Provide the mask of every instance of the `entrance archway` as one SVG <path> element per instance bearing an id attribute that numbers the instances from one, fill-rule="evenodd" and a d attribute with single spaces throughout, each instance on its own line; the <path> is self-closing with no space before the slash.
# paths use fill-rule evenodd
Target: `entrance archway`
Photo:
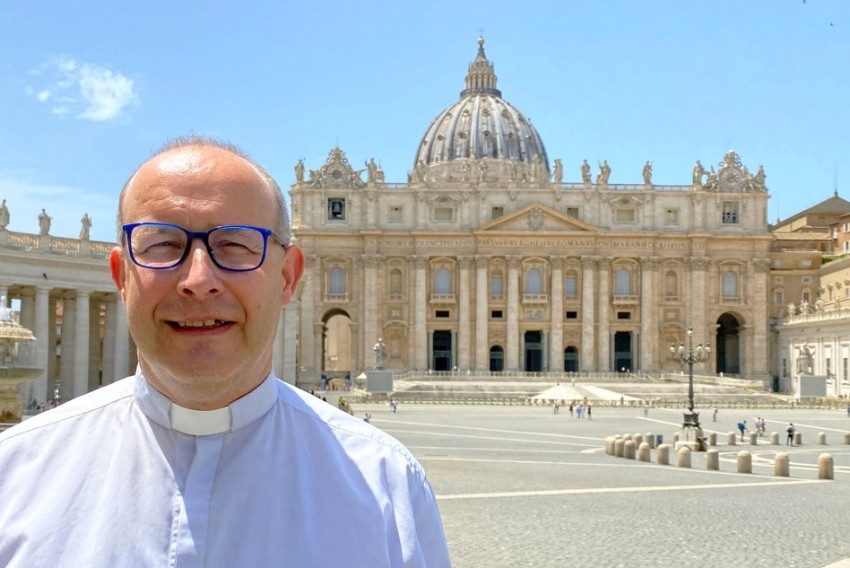
<path id="1" fill-rule="evenodd" d="M 528 372 L 538 372 L 543 371 L 543 344 L 541 331 L 526 331 L 524 335 L 525 353 L 525 365 L 524 370 Z"/>
<path id="2" fill-rule="evenodd" d="M 579 354 L 577 348 L 574 346 L 568 346 L 564 352 L 564 372 L 579 372 Z"/>
<path id="3" fill-rule="evenodd" d="M 716 367 L 717 371 L 727 374 L 739 374 L 741 371 L 740 356 L 740 338 L 739 333 L 741 325 L 738 319 L 733 315 L 729 313 L 724 313 L 718 318 L 717 323 L 718 326 L 716 340 Z"/>
<path id="4" fill-rule="evenodd" d="M 322 366 L 320 380 L 320 387 L 326 388 L 330 385 L 334 385 L 341 381 L 346 385 L 350 385 L 351 373 L 353 367 L 351 343 L 351 319 L 346 311 L 340 310 L 334 310 L 327 313 L 323 319 Z"/>
<path id="5" fill-rule="evenodd" d="M 500 372 L 504 370 L 504 351 L 502 347 L 498 345 L 490 347 L 489 366 L 489 370 L 492 372 Z"/>
<path id="6" fill-rule="evenodd" d="M 628 331 L 617 331 L 614 335 L 614 370 L 618 372 L 630 372 L 633 367 L 632 338 L 632 333 Z"/>
<path id="7" fill-rule="evenodd" d="M 436 371 L 451 371 L 453 366 L 452 355 L 452 332 L 449 330 L 435 330 L 433 333 L 433 347 L 432 364 L 431 368 Z"/>

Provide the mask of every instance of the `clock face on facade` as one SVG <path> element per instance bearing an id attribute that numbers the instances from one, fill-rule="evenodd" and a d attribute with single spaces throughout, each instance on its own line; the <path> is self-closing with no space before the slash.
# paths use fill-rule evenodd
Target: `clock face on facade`
<path id="1" fill-rule="evenodd" d="M 743 182 L 743 176 L 737 169 L 731 168 L 726 168 L 718 176 L 719 180 L 724 187 L 734 191 L 736 190 L 740 190 Z"/>
<path id="2" fill-rule="evenodd" d="M 338 181 L 342 180 L 344 177 L 344 171 L 342 167 L 338 165 L 334 165 L 329 168 L 329 174 L 332 179 Z"/>

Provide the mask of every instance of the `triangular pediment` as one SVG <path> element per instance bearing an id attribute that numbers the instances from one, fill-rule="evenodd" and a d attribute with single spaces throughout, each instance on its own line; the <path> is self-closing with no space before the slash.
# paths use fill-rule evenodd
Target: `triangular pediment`
<path id="1" fill-rule="evenodd" d="M 509 232 L 513 233 L 524 232 L 593 233 L 599 233 L 597 228 L 582 221 L 539 202 L 534 202 L 516 211 L 494 219 L 478 227 L 477 232 Z"/>

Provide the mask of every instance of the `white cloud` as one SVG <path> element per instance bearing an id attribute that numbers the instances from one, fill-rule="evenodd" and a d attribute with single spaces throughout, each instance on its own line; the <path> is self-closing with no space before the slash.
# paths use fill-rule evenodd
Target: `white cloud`
<path id="1" fill-rule="evenodd" d="M 30 76 L 47 79 L 50 84 L 37 87 L 28 84 L 25 93 L 42 103 L 51 105 L 50 113 L 61 118 L 72 114 L 78 119 L 102 122 L 114 120 L 126 116 L 127 107 L 138 104 L 139 100 L 134 88 L 133 80 L 115 71 L 90 63 L 77 61 L 67 56 L 63 56 L 52 61 L 41 69 L 31 70 Z"/>

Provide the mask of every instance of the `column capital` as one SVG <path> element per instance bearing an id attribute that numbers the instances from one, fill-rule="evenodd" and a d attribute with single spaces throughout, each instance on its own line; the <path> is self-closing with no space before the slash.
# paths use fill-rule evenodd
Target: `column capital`
<path id="1" fill-rule="evenodd" d="M 456 257 L 457 261 L 461 268 L 468 269 L 473 261 L 475 260 L 475 257 L 468 255 L 461 255 Z"/>
<path id="2" fill-rule="evenodd" d="M 411 259 L 416 269 L 423 269 L 427 267 L 428 260 L 428 256 L 424 255 L 414 255 Z"/>
<path id="3" fill-rule="evenodd" d="M 752 261 L 755 271 L 758 273 L 764 273 L 768 271 L 770 267 L 770 259 L 755 259 Z"/>
<path id="4" fill-rule="evenodd" d="M 562 255 L 549 255 L 549 261 L 552 268 L 558 270 L 563 269 L 564 264 L 566 260 L 566 257 Z"/>
<path id="5" fill-rule="evenodd" d="M 487 255 L 475 255 L 475 261 L 477 268 L 481 269 L 482 268 L 487 269 L 489 266 L 491 256 Z"/>
<path id="6" fill-rule="evenodd" d="M 508 255 L 506 259 L 509 269 L 518 269 L 523 257 L 519 255 Z"/>
<path id="7" fill-rule="evenodd" d="M 582 268 L 586 270 L 595 268 L 600 259 L 599 257 L 595 256 L 582 256 L 581 259 Z"/>
<path id="8" fill-rule="evenodd" d="M 693 270 L 705 270 L 708 266 L 710 262 L 709 258 L 703 257 L 690 257 L 686 261 L 690 266 Z"/>
<path id="9" fill-rule="evenodd" d="M 372 269 L 377 268 L 380 262 L 381 255 L 373 254 L 362 254 L 361 257 L 361 261 L 366 268 L 370 268 Z"/>

